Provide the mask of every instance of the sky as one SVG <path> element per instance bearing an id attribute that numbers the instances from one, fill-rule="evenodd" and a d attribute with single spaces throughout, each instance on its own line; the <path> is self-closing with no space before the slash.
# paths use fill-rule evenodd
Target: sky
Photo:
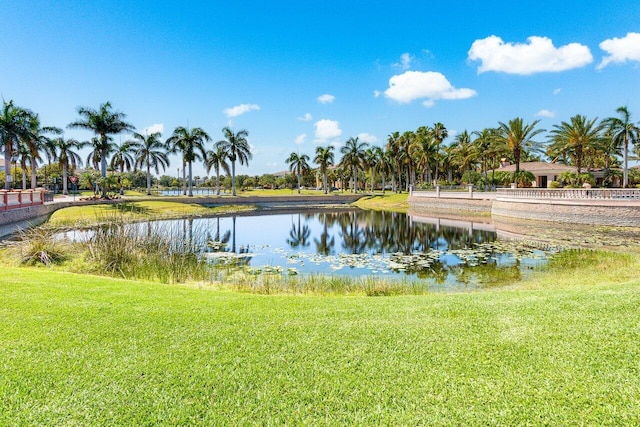
<path id="1" fill-rule="evenodd" d="M 447 144 L 462 130 L 475 131 L 521 116 L 527 123 L 538 119 L 540 128 L 549 129 L 577 114 L 601 118 L 614 116 L 616 107 L 627 105 L 635 121 L 640 121 L 640 2 L 633 0 L 444 2 L 440 1 L 194 1 L 41 1 L 1 0 L 0 5 L 0 96 L 40 115 L 42 125 L 63 127 L 78 119 L 78 106 L 96 108 L 107 101 L 141 132 L 161 131 L 165 139 L 179 126 L 202 127 L 214 141 L 221 140 L 223 126 L 248 130 L 253 157 L 247 167 L 238 167 L 237 174 L 259 175 L 289 169 L 285 160 L 292 151 L 313 157 L 316 146 L 333 144 L 338 150 L 350 136 L 381 147 L 393 131 L 403 132 L 442 122 L 450 132 Z M 87 141 L 93 135 L 83 130 L 65 129 L 65 136 Z M 176 175 L 180 162 L 173 156 L 167 175 Z M 194 165 L 194 175 L 207 175 L 202 165 Z M 115 137 L 116 143 L 131 138 L 124 134 Z"/>

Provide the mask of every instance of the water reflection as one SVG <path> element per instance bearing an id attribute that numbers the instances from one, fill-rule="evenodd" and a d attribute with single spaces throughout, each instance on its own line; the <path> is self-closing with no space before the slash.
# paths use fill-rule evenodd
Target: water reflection
<path id="1" fill-rule="evenodd" d="M 216 263 L 247 266 L 259 272 L 264 269 L 300 273 L 363 275 L 382 275 L 390 277 L 413 277 L 432 280 L 436 283 L 457 283 L 463 286 L 480 281 L 490 284 L 496 276 L 519 278 L 522 273 L 543 262 L 545 253 L 535 247 L 497 241 L 497 232 L 491 224 L 480 222 L 456 221 L 390 212 L 352 210 L 305 212 L 270 215 L 244 215 L 194 220 L 188 224 L 199 229 L 210 230 L 206 253 Z"/>

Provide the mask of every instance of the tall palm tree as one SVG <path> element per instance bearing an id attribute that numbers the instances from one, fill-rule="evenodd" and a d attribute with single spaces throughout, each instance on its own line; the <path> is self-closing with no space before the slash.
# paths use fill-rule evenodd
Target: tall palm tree
<path id="1" fill-rule="evenodd" d="M 457 164 L 461 166 L 463 177 L 465 169 L 467 173 L 467 184 L 471 184 L 471 167 L 476 162 L 477 156 L 477 152 L 471 141 L 471 137 L 467 130 L 465 130 L 461 133 L 455 136 L 455 142 L 456 146 L 454 152 Z"/>
<path id="2" fill-rule="evenodd" d="M 206 158 L 206 150 L 204 144 L 212 139 L 209 136 L 203 129 L 199 128 L 188 129 L 180 126 L 175 129 L 172 135 L 165 143 L 174 150 L 182 152 L 183 160 L 188 166 L 188 196 L 193 197 L 192 172 L 192 161 Z"/>
<path id="3" fill-rule="evenodd" d="M 359 168 L 364 162 L 364 154 L 365 150 L 369 145 L 365 142 L 359 142 L 359 137 L 351 137 L 346 141 L 344 146 L 340 150 L 342 157 L 340 162 L 347 168 L 351 168 L 353 175 L 353 192 L 357 193 L 357 173 Z"/>
<path id="4" fill-rule="evenodd" d="M 35 189 L 37 185 L 37 175 L 38 161 L 42 159 L 40 154 L 43 150 L 46 154 L 47 145 L 51 139 L 46 135 L 49 134 L 61 135 L 62 130 L 56 127 L 42 127 L 39 118 L 37 114 L 32 114 L 29 119 L 29 124 L 30 134 L 24 141 L 30 152 L 28 157 L 31 169 L 31 188 Z"/>
<path id="5" fill-rule="evenodd" d="M 136 167 L 137 159 L 135 156 L 141 145 L 141 141 L 133 140 L 128 140 L 116 146 L 109 165 L 111 169 L 123 173 L 126 171 L 130 171 Z M 140 134 L 134 133 L 133 135 L 136 140 Z"/>
<path id="6" fill-rule="evenodd" d="M 497 131 L 496 140 L 508 147 L 516 167 L 516 177 L 520 171 L 520 162 L 522 155 L 528 151 L 540 151 L 541 143 L 533 140 L 534 137 L 547 130 L 543 129 L 535 129 L 540 120 L 536 120 L 532 123 L 526 124 L 525 125 L 522 118 L 517 117 L 511 120 L 506 124 L 500 121 Z"/>
<path id="7" fill-rule="evenodd" d="M 623 151 L 623 187 L 629 187 L 628 168 L 628 157 L 629 145 L 630 143 L 634 145 L 638 144 L 640 140 L 640 129 L 636 124 L 631 121 L 631 114 L 626 106 L 622 106 L 616 109 L 616 112 L 619 113 L 619 117 L 611 117 L 604 120 L 603 125 L 608 127 L 611 135 L 616 144 L 617 145 L 622 147 Z"/>
<path id="8" fill-rule="evenodd" d="M 548 148 L 547 153 L 555 153 L 556 156 L 563 154 L 569 156 L 573 161 L 578 173 L 580 173 L 584 163 L 585 154 L 589 151 L 593 151 L 600 144 L 602 125 L 597 124 L 597 118 L 589 121 L 585 116 L 577 115 L 570 118 L 570 123 L 562 121 L 560 125 L 553 125 L 553 129 L 550 132 L 551 135 L 550 140 L 551 144 Z"/>
<path id="9" fill-rule="evenodd" d="M 135 130 L 134 126 L 125 121 L 126 114 L 118 111 L 113 111 L 110 102 L 106 102 L 100 106 L 98 110 L 86 107 L 78 107 L 77 112 L 81 118 L 69 124 L 68 127 L 88 130 L 93 132 L 96 136 L 94 147 L 96 154 L 99 153 L 101 163 L 100 168 L 102 178 L 106 177 L 107 163 L 107 157 L 113 148 L 108 135 L 113 135 L 128 131 Z"/>
<path id="10" fill-rule="evenodd" d="M 76 150 L 80 150 L 87 145 L 87 142 L 80 142 L 74 139 L 65 139 L 64 137 L 60 137 L 53 140 L 55 144 L 56 149 L 58 152 L 57 158 L 62 169 L 63 194 L 68 194 L 68 176 L 69 166 L 75 167 L 82 165 L 81 157 Z"/>
<path id="11" fill-rule="evenodd" d="M 27 139 L 32 136 L 29 125 L 29 119 L 33 114 L 28 110 L 15 106 L 12 100 L 8 102 L 3 100 L 2 110 L 0 112 L 0 141 L 4 150 L 5 190 L 11 190 L 11 175 L 9 172 L 11 169 L 11 161 L 20 139 Z"/>
<path id="12" fill-rule="evenodd" d="M 216 175 L 216 194 L 220 196 L 220 171 L 221 167 L 229 176 L 230 172 L 229 164 L 225 161 L 227 160 L 226 154 L 218 144 L 214 150 L 207 151 L 205 164 L 207 173 L 209 173 L 212 167 L 215 171 Z"/>
<path id="13" fill-rule="evenodd" d="M 476 152 L 477 158 L 480 159 L 482 172 L 482 175 L 486 180 L 487 176 L 487 166 L 491 152 L 492 144 L 495 138 L 495 131 L 489 128 L 485 128 L 481 131 L 475 131 L 471 133 L 476 137 L 473 141 L 474 148 Z M 486 187 L 486 181 L 485 182 Z"/>
<path id="14" fill-rule="evenodd" d="M 392 183 L 393 191 L 396 192 L 397 191 L 396 180 L 396 173 L 400 179 L 401 172 L 400 157 L 400 133 L 396 131 L 392 133 L 388 136 L 386 148 L 387 157 L 390 162 L 389 164 L 391 165 L 390 171 L 392 179 Z"/>
<path id="15" fill-rule="evenodd" d="M 323 175 L 323 184 L 324 194 L 328 194 L 328 190 L 327 175 L 328 167 L 334 165 L 334 152 L 333 154 L 334 147 L 331 145 L 324 147 L 320 146 L 316 147 L 316 155 L 313 161 L 318 164 L 321 171 Z"/>
<path id="16" fill-rule="evenodd" d="M 285 161 L 289 164 L 289 168 L 292 173 L 294 173 L 297 179 L 297 191 L 300 195 L 301 179 L 303 174 L 309 172 L 310 168 L 308 163 L 309 159 L 310 159 L 308 155 L 304 154 L 301 155 L 293 151 Z"/>
<path id="17" fill-rule="evenodd" d="M 160 174 L 160 166 L 164 171 L 169 165 L 169 161 L 167 153 L 167 145 L 160 140 L 161 132 L 155 132 L 148 135 L 144 135 L 137 133 L 133 133 L 134 139 L 132 146 L 137 147 L 136 156 L 136 167 L 140 167 L 144 166 L 146 170 L 147 195 L 151 195 L 151 168 L 154 168 L 156 174 Z"/>
<path id="18" fill-rule="evenodd" d="M 435 156 L 436 154 L 435 169 L 435 179 L 437 185 L 439 178 L 440 149 L 442 143 L 448 136 L 448 131 L 443 123 L 436 122 L 431 130 L 431 133 L 436 145 Z"/>
<path id="19" fill-rule="evenodd" d="M 248 165 L 248 161 L 252 158 L 252 155 L 249 144 L 247 139 L 249 134 L 247 130 L 243 129 L 237 132 L 227 126 L 222 129 L 222 132 L 225 139 L 218 141 L 217 146 L 221 148 L 231 162 L 232 186 L 232 195 L 236 196 L 235 171 L 235 164 L 237 160 L 241 165 L 245 164 Z"/>
<path id="20" fill-rule="evenodd" d="M 373 193 L 375 187 L 376 175 L 376 171 L 379 171 L 382 167 L 381 162 L 382 164 L 384 152 L 381 148 L 377 146 L 369 147 L 365 152 L 365 161 L 371 174 L 371 192 Z"/>

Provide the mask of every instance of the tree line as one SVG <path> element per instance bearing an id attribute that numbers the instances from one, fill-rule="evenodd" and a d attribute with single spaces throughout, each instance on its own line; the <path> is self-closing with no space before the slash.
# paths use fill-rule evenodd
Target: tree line
<path id="1" fill-rule="evenodd" d="M 334 179 L 349 183 L 353 192 L 365 186 L 358 184 L 358 180 L 368 180 L 372 191 L 379 182 L 385 190 L 388 179 L 394 191 L 409 190 L 412 186 L 459 182 L 488 185 L 505 184 L 509 182 L 530 185 L 533 178 L 532 174 L 519 168 L 522 162 L 539 161 L 544 154 L 551 162 L 574 166 L 578 172 L 568 174 L 567 183 L 575 175 L 584 180 L 583 170 L 605 169 L 605 182 L 609 185 L 619 182 L 624 188 L 629 186 L 629 162 L 631 148 L 637 155 L 640 150 L 640 123 L 633 123 L 629 109 L 623 106 L 616 110 L 617 115 L 600 121 L 596 118 L 590 119 L 582 115 L 576 115 L 549 130 L 545 141 L 535 138 L 548 131 L 539 127 L 539 119 L 529 123 L 518 117 L 506 122 L 498 122 L 498 126 L 477 131 L 457 133 L 449 145 L 443 143 L 450 135 L 444 124 L 438 122 L 431 126 L 421 126 L 416 131 L 396 132 L 389 134 L 385 147 L 373 146 L 356 138 L 349 138 L 340 149 L 341 159 L 334 165 L 333 146 L 317 147 L 314 160 L 323 176 L 323 187 L 327 192 L 327 171 L 330 166 Z M 312 171 L 308 155 L 294 152 L 286 159 L 300 186 L 300 178 Z M 515 165 L 515 173 L 495 173 L 504 160 Z"/>
<path id="2" fill-rule="evenodd" d="M 543 142 L 535 138 L 548 131 L 538 127 L 539 119 L 529 123 L 518 117 L 491 128 L 470 132 L 466 130 L 455 135 L 451 143 L 444 144 L 450 134 L 445 125 L 439 122 L 410 131 L 390 133 L 384 147 L 370 145 L 356 137 L 348 138 L 339 150 L 341 156 L 337 164 L 334 145 L 316 147 L 313 161 L 318 168 L 311 168 L 309 155 L 293 152 L 285 159 L 300 191 L 302 180 L 310 181 L 312 170 L 322 177 L 322 188 L 326 194 L 335 182 L 349 183 L 353 193 L 366 187 L 367 180 L 372 192 L 379 183 L 383 190 L 389 187 L 395 191 L 409 190 L 412 186 L 459 182 L 489 185 L 497 184 L 497 178 L 514 182 L 524 182 L 530 179 L 530 174 L 520 170 L 520 162 L 539 160 L 543 154 L 552 162 L 574 166 L 579 174 L 584 170 L 605 169 L 609 185 L 619 181 L 624 188 L 629 186 L 629 161 L 640 149 L 640 123 L 633 122 L 628 108 L 623 106 L 616 110 L 617 115 L 601 120 L 578 115 L 553 126 Z M 216 193 L 220 195 L 220 175 L 224 173 L 231 176 L 232 195 L 236 195 L 236 164 L 247 165 L 252 156 L 245 129 L 235 131 L 229 127 L 222 128 L 222 139 L 211 144 L 212 138 L 201 128 L 177 127 L 164 142 L 160 133 L 139 133 L 122 112 L 116 111 L 108 101 L 97 108 L 78 107 L 76 120 L 68 124 L 67 128 L 88 130 L 95 135 L 87 142 L 65 137 L 61 128 L 42 125 L 36 113 L 16 105 L 11 101 L 3 101 L 0 116 L 0 146 L 4 151 L 5 189 L 11 189 L 10 167 L 12 160 L 20 164 L 23 190 L 27 188 L 27 171 L 30 171 L 30 187 L 37 187 L 37 170 L 45 160 L 59 163 L 62 175 L 63 193 L 68 193 L 68 176 L 70 169 L 84 165 L 78 150 L 88 146 L 91 150 L 84 163 L 100 173 L 93 183 L 105 196 L 111 177 L 106 174 L 108 169 L 120 172 L 142 170 L 146 173 L 147 194 L 151 194 L 152 170 L 157 174 L 169 167 L 169 153 L 181 156 L 185 195 L 193 196 L 193 162 L 203 162 L 208 174 L 213 170 L 216 178 Z M 495 173 L 503 159 L 515 164 L 515 172 L 507 177 Z M 132 137 L 119 144 L 114 143 L 114 136 L 126 132 Z"/>

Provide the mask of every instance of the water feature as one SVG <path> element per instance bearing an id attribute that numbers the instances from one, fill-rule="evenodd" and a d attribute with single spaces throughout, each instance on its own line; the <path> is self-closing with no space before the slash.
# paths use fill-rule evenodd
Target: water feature
<path id="1" fill-rule="evenodd" d="M 485 222 L 454 221 L 443 219 L 412 216 L 401 213 L 341 209 L 334 211 L 322 210 L 287 213 L 238 215 L 209 218 L 182 219 L 156 222 L 153 226 L 182 231 L 183 239 L 196 241 L 212 264 L 223 267 L 241 268 L 252 274 L 272 273 L 288 275 L 307 274 L 323 274 L 357 276 L 370 275 L 380 276 L 390 279 L 426 279 L 448 287 L 463 285 L 468 286 L 491 283 L 500 278 L 519 278 L 544 262 L 549 251 L 537 246 L 498 239 L 495 227 Z M 82 239 L 84 234 L 91 231 L 76 231 L 65 234 L 72 239 Z M 130 226 L 145 227 L 149 224 L 136 224 Z"/>

